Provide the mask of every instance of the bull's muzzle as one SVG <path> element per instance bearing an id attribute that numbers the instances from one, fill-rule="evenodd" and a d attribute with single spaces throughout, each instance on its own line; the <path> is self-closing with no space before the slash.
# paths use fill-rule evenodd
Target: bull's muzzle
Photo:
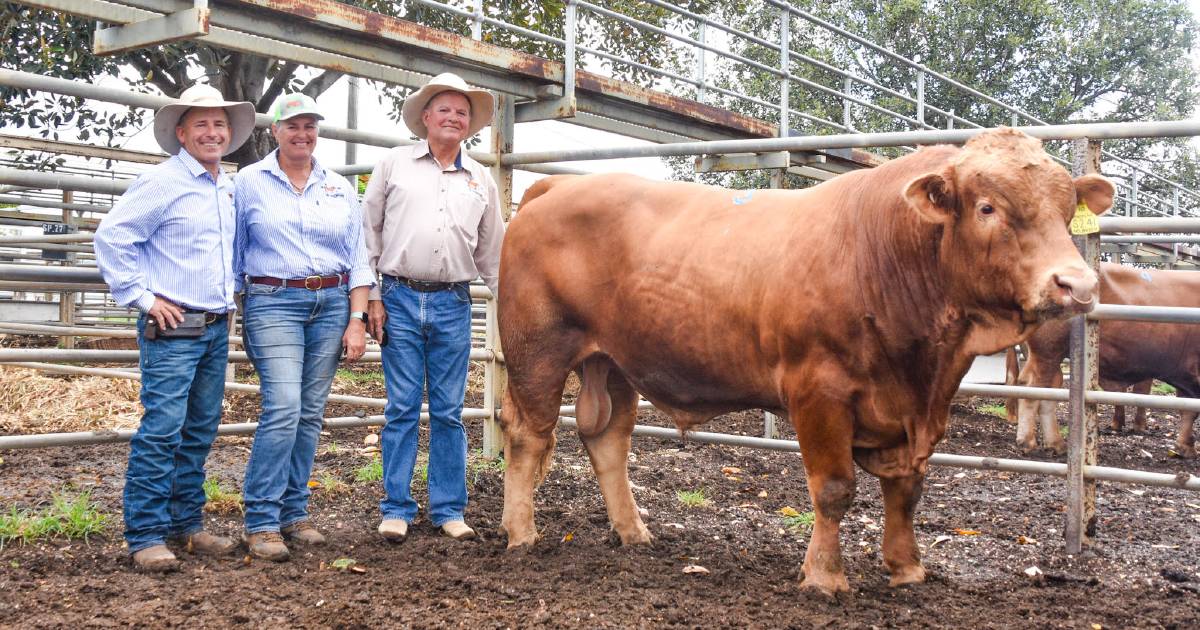
<path id="1" fill-rule="evenodd" d="M 1052 280 L 1055 286 L 1056 300 L 1063 310 L 1072 315 L 1090 312 L 1097 302 L 1098 294 L 1098 279 L 1096 274 L 1089 269 L 1081 267 L 1058 271 L 1052 274 Z"/>

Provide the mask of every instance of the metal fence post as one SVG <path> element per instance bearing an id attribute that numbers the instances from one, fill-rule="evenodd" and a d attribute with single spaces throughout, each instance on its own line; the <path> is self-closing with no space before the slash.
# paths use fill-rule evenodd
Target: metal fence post
<path id="1" fill-rule="evenodd" d="M 917 90 L 916 117 L 919 123 L 923 126 L 925 125 L 925 71 L 919 70 L 917 74 Z"/>
<path id="2" fill-rule="evenodd" d="M 484 0 L 475 0 L 471 28 L 471 39 L 478 41 L 482 41 L 483 14 Z"/>
<path id="3" fill-rule="evenodd" d="M 847 76 L 844 78 L 843 91 L 843 125 L 847 131 L 853 131 L 852 118 L 852 104 L 849 97 L 853 86 L 853 82 L 851 77 Z"/>
<path id="4" fill-rule="evenodd" d="M 72 327 L 75 323 L 76 310 L 75 299 L 77 294 L 73 292 L 61 292 L 59 296 L 59 321 L 65 325 Z M 68 226 L 76 225 L 74 211 L 64 208 L 62 212 L 62 222 Z M 76 336 L 62 336 L 60 346 L 65 349 L 74 349 L 76 345 Z M 66 205 L 73 202 L 73 191 L 62 191 L 62 200 Z M 73 254 L 67 253 L 67 261 L 75 258 Z"/>
<path id="5" fill-rule="evenodd" d="M 1098 367 L 1099 323 L 1082 316 L 1077 316 L 1071 321 L 1070 420 L 1068 441 L 1067 508 L 1067 521 L 1065 527 L 1066 549 L 1069 554 L 1079 553 L 1083 547 L 1091 545 L 1096 532 L 1096 485 L 1094 480 L 1085 479 L 1083 474 L 1084 466 L 1096 466 L 1098 453 L 1097 406 L 1093 403 L 1084 404 L 1084 391 L 1099 389 Z M 1099 171 L 1101 143 L 1080 139 L 1072 142 L 1072 174 L 1076 176 Z M 1075 243 L 1088 266 L 1099 274 L 1100 234 L 1094 233 L 1074 236 Z"/>
<path id="6" fill-rule="evenodd" d="M 483 408 L 490 414 L 484 421 L 483 458 L 494 459 L 499 456 L 503 448 L 503 435 L 498 419 L 500 406 L 507 383 L 507 371 L 498 358 L 502 351 L 498 333 L 496 300 L 494 296 L 486 301 L 485 348 L 492 351 L 492 358 L 485 363 Z M 491 142 L 493 150 L 498 156 L 513 152 L 515 127 L 515 111 L 513 97 L 505 94 L 497 94 L 497 111 L 491 126 Z M 513 194 L 513 168 L 502 165 L 498 159 L 492 167 L 493 178 L 497 183 L 502 214 L 506 222 L 511 218 Z"/>
<path id="7" fill-rule="evenodd" d="M 697 91 L 697 102 L 704 103 L 706 96 L 706 50 L 702 48 L 697 48 L 696 79 L 699 84 Z M 702 44 L 706 44 L 706 22 L 702 21 L 699 23 L 698 36 L 698 41 Z"/>
<path id="8" fill-rule="evenodd" d="M 780 87 L 779 113 L 780 117 L 779 126 L 779 137 L 787 137 L 789 133 L 790 101 L 790 23 L 791 13 L 788 8 L 784 7 L 780 9 L 780 68 L 782 72 Z"/>

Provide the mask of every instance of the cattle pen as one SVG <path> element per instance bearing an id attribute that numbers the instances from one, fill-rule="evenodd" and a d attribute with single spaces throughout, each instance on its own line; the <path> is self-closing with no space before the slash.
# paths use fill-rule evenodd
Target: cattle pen
<path id="1" fill-rule="evenodd" d="M 225 0 L 213 2 L 211 27 L 203 35 L 216 45 L 283 58 L 318 68 L 337 67 L 356 77 L 413 86 L 447 62 L 471 82 L 501 94 L 489 149 L 472 155 L 492 169 L 506 202 L 513 202 L 513 170 L 544 174 L 584 173 L 570 163 L 640 158 L 697 157 L 697 169 L 723 161 L 770 172 L 777 183 L 787 171 L 820 180 L 876 163 L 861 149 L 962 143 L 987 129 L 925 100 L 926 81 L 951 81 L 905 58 L 915 73 L 914 94 L 900 94 L 912 113 L 898 113 L 868 99 L 865 92 L 887 89 L 845 73 L 841 85 L 818 87 L 845 103 L 842 120 L 816 120 L 789 107 L 789 86 L 805 84 L 787 65 L 804 61 L 787 44 L 793 19 L 851 38 L 856 36 L 782 2 L 766 3 L 783 15 L 777 41 L 769 42 L 658 0 L 648 0 L 723 36 L 755 39 L 781 52 L 780 66 L 759 68 L 782 82 L 779 101 L 758 103 L 783 114 L 771 125 L 706 104 L 704 95 L 730 91 L 705 82 L 703 53 L 694 76 L 667 76 L 697 90 L 695 100 L 673 98 L 576 69 L 576 55 L 612 56 L 574 41 L 577 13 L 588 12 L 645 28 L 658 28 L 585 1 L 569 0 L 566 34 L 562 39 L 528 31 L 524 35 L 562 46 L 563 63 L 540 61 L 531 71 L 528 56 L 480 42 L 479 29 L 515 27 L 485 16 L 480 1 L 472 12 L 425 0 L 416 3 L 460 17 L 476 32 L 448 43 L 426 30 L 386 21 L 359 44 L 334 38 L 365 33 L 365 12 L 322 0 Z M 21 251 L 0 264 L 1 291 L 56 294 L 60 304 L 55 325 L 0 320 L 0 334 L 61 336 L 63 348 L 0 348 L 0 363 L 48 372 L 137 380 L 135 369 L 87 367 L 98 363 L 137 365 L 138 351 L 75 348 L 77 337 L 135 339 L 126 312 L 101 299 L 95 306 L 86 300 L 108 290 L 91 264 L 44 265 L 36 252 L 57 252 L 64 263 L 81 262 L 66 255 L 91 253 L 89 231 L 108 208 L 105 200 L 121 194 L 130 180 L 0 166 L 0 201 L 62 211 L 62 215 L 7 213 L 11 225 L 34 226 L 52 222 L 70 232 L 0 237 L 0 247 Z M 1200 324 L 1200 309 L 1099 304 L 1091 314 L 1073 323 L 1069 389 L 962 384 L 958 394 L 1069 402 L 1070 408 L 1069 454 L 1065 463 L 934 453 L 930 465 L 1063 477 L 1067 485 L 1065 544 L 1069 554 L 1101 542 L 1096 535 L 1098 480 L 1200 491 L 1200 477 L 1097 465 L 1097 404 L 1200 412 L 1200 400 L 1099 391 L 1098 381 L 1098 321 L 1109 319 Z M 1121 139 L 1200 136 L 1200 120 L 1048 125 L 980 93 L 979 97 L 1011 111 L 1013 127 L 1045 141 L 1071 141 L 1069 160 L 1074 174 L 1097 172 L 1106 155 L 1125 172 L 1138 173 L 1119 185 L 1127 216 L 1101 216 L 1098 232 L 1075 237 L 1077 245 L 1092 268 L 1098 268 L 1102 244 L 1173 243 L 1175 255 L 1192 256 L 1179 247 L 1200 241 L 1200 217 L 1183 217 L 1181 198 L 1195 193 L 1176 187 L 1174 198 L 1157 200 L 1170 216 L 1143 216 L 1152 201 L 1136 182 L 1158 176 L 1102 151 L 1102 142 Z M 494 458 L 501 454 L 501 395 L 506 377 L 497 331 L 495 302 L 487 289 L 477 284 L 470 291 L 476 305 L 472 361 L 483 367 L 483 404 L 463 410 L 463 418 L 483 424 L 483 455 Z M 519 123 L 560 118 L 654 144 L 525 152 L 512 150 Z M 136 108 L 155 109 L 174 99 L 0 68 L 0 86 Z M 164 0 L 29 0 L 23 4 L 126 25 L 173 12 L 183 4 Z M 692 431 L 685 437 L 669 428 L 637 425 L 634 436 L 790 452 L 799 451 L 796 441 L 774 439 L 769 428 L 762 437 Z M 0 451 L 125 442 L 134 432 L 126 430 L 0 436 Z M 24 140 L 2 135 L 0 143 L 21 150 L 132 161 L 135 153 L 75 143 Z M 412 143 L 406 135 L 322 124 L 321 137 L 356 145 L 388 147 Z M 856 131 L 855 112 L 886 113 L 914 128 L 906 131 Z M 326 418 L 327 430 L 382 426 L 383 415 Z M 255 385 L 234 382 L 232 365 L 248 363 L 244 352 L 231 352 L 227 391 L 256 392 Z M 386 399 L 335 395 L 329 401 L 382 410 Z M 702 36 L 681 43 L 712 55 L 730 56 Z M 221 436 L 253 435 L 255 422 L 221 425 Z M 838 133 L 796 135 L 789 118 Z M 347 175 L 370 173 L 374 163 L 349 163 L 332 169 Z M 562 406 L 560 427 L 574 428 L 573 405 Z M 379 363 L 379 347 L 369 347 L 363 362 Z M 60 191 L 62 195 L 17 195 L 22 191 Z M 260 113 L 256 125 L 266 127 L 271 119 Z M 79 203 L 75 195 L 89 195 L 89 203 Z M 764 66 L 742 57 L 735 62 Z M 304 7 L 302 19 L 289 13 Z"/>

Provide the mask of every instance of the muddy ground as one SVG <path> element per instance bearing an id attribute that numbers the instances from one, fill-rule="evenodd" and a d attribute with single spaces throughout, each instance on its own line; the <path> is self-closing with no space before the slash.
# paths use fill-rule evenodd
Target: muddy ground
<path id="1" fill-rule="evenodd" d="M 237 556 L 215 559 L 186 555 L 181 572 L 160 576 L 134 572 L 121 546 L 120 494 L 126 445 L 0 452 L 0 510 L 38 506 L 62 489 L 88 489 L 111 518 L 107 533 L 85 541 L 9 544 L 0 551 L 0 627 L 152 626 L 375 627 L 665 627 L 1194 628 L 1200 626 L 1200 495 L 1177 490 L 1105 484 L 1100 487 L 1099 545 L 1076 557 L 1065 553 L 1062 539 L 1064 483 L 1056 478 L 933 467 L 918 511 L 917 532 L 929 578 L 923 586 L 889 589 L 880 554 L 882 515 L 878 481 L 862 473 L 857 499 L 843 526 L 842 541 L 852 593 L 833 602 L 797 589 L 807 538 L 805 527 L 788 528 L 780 509 L 811 510 L 799 455 L 636 438 L 629 470 L 655 542 L 647 547 L 621 548 L 613 535 L 584 451 L 571 432 L 561 431 L 554 470 L 535 497 L 542 539 L 532 551 L 507 553 L 500 524 L 503 472 L 472 457 L 468 519 L 482 539 L 461 544 L 439 536 L 426 520 L 418 520 L 406 543 L 386 544 L 375 533 L 380 484 L 354 482 L 354 472 L 375 455 L 362 452 L 367 430 L 340 430 L 322 436 L 314 477 L 343 482 L 314 490 L 313 520 L 331 539 L 326 547 L 299 550 L 289 563 L 273 564 Z M 1103 435 L 1101 464 L 1164 472 L 1200 474 L 1200 463 L 1168 456 L 1175 432 L 1173 415 L 1154 412 L 1146 435 Z M 1017 458 L 1011 426 L 982 409 L 992 401 L 973 399 L 954 405 L 952 426 L 940 452 Z M 248 438 L 219 439 L 209 460 L 209 476 L 239 488 L 250 445 Z M 702 429 L 760 435 L 761 414 L 745 413 L 722 417 Z M 226 422 L 253 420 L 256 399 L 233 395 Z M 241 529 L 238 513 L 209 515 L 210 530 L 235 536 Z M 685 507 L 678 492 L 703 490 L 707 505 Z M 331 404 L 329 416 L 378 412 Z M 380 394 L 378 382 L 350 386 L 356 394 Z M 472 450 L 480 447 L 480 426 L 469 427 Z M 360 572 L 331 567 L 351 558 Z M 663 424 L 663 418 L 645 412 L 642 422 Z M 1032 566 L 1042 573 L 1036 580 L 1025 573 Z M 684 573 L 693 564 L 708 572 Z"/>

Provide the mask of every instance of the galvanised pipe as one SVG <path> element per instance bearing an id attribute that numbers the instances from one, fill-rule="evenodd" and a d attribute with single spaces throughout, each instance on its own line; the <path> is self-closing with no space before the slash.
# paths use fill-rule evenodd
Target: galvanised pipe
<path id="1" fill-rule="evenodd" d="M 632 147 L 616 147 L 511 153 L 501 156 L 501 164 L 508 166 L 536 163 L 647 157 L 661 157 L 737 153 L 755 153 L 779 151 L 795 151 L 939 144 L 960 144 L 989 129 L 966 129 L 842 134 L 823 136 L 795 136 L 791 137 L 675 143 Z M 1200 120 L 1104 123 L 1028 126 L 1016 128 L 1028 135 L 1046 140 L 1088 139 L 1093 140 L 1158 137 L 1188 137 L 1200 135 Z"/>
<path id="2" fill-rule="evenodd" d="M 139 359 L 139 350 L 83 350 L 7 348 L 0 348 L 0 363 L 37 361 L 52 362 L 87 363 L 137 363 Z M 492 361 L 495 357 L 495 352 L 485 349 L 471 349 L 469 359 L 477 361 Z M 358 360 L 363 363 L 381 363 L 381 352 L 367 352 Z M 228 363 L 250 363 L 245 352 L 229 352 Z"/>
<path id="3" fill-rule="evenodd" d="M 752 448 L 785 452 L 799 452 L 799 444 L 793 440 L 783 440 L 705 432 L 689 432 L 684 438 L 677 429 L 635 425 L 632 435 L 679 442 L 691 442 Z M 1067 465 L 1062 463 L 1031 461 L 934 453 L 929 460 L 930 465 L 938 466 L 1039 474 L 1065 477 Z M 1162 473 L 1154 473 L 1099 466 L 1084 466 L 1084 477 L 1096 480 L 1167 487 L 1200 491 L 1200 478 L 1184 472 L 1174 475 Z M 576 420 L 560 416 L 559 423 L 562 427 L 577 428 Z"/>

